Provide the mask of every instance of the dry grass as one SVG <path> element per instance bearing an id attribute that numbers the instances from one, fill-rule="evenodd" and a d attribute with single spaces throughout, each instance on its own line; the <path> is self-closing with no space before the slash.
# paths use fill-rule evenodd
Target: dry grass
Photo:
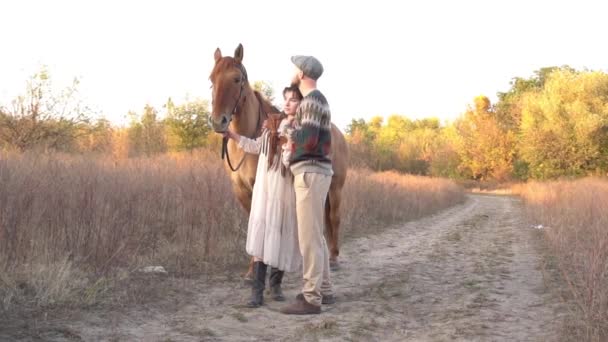
<path id="1" fill-rule="evenodd" d="M 100 158 L 57 155 L 8 155 L 0 160 L 0 274 L 5 274 L 0 280 L 0 295 L 5 307 L 17 298 L 28 298 L 38 305 L 58 303 L 67 298 L 78 303 L 95 298 L 101 277 L 112 279 L 122 272 L 129 272 L 145 265 L 162 265 L 173 274 L 190 275 L 203 273 L 214 264 L 231 264 L 244 259 L 243 244 L 245 217 L 231 192 L 229 181 L 216 161 L 217 157 L 203 151 L 192 155 L 161 156 L 156 158 L 113 160 L 109 158 Z M 54 288 L 62 289 L 71 295 L 57 293 Z M 72 293 L 71 288 L 80 289 L 80 293 Z"/>
<path id="2" fill-rule="evenodd" d="M 350 235 L 360 233 L 367 233 L 377 231 L 379 226 L 383 226 L 415 219 L 431 214 L 464 201 L 464 190 L 447 179 L 405 175 L 394 172 L 384 172 L 376 173 L 363 169 L 354 170 L 350 169 L 343 196 L 345 202 L 342 211 L 342 224 L 345 235 Z"/>
<path id="3" fill-rule="evenodd" d="M 247 260 L 244 250 L 247 217 L 234 198 L 228 178 L 220 163 L 218 154 L 198 150 L 193 154 L 179 154 L 137 159 L 115 159 L 104 157 L 61 155 L 8 154 L 0 155 L 0 309 L 7 309 L 16 305 L 39 307 L 58 305 L 92 305 L 103 302 L 120 292 L 112 289 L 120 281 L 131 281 L 133 272 L 143 266 L 162 265 L 171 275 L 183 277 L 205 275 L 211 270 L 246 266 Z M 364 170 L 351 170 L 345 189 L 342 226 L 344 235 L 377 230 L 380 223 L 384 225 L 420 217 L 463 201 L 462 189 L 445 180 L 386 173 L 375 174 Z"/>
<path id="4" fill-rule="evenodd" d="M 608 339 L 608 180 L 588 178 L 576 181 L 559 181 L 547 183 L 533 183 L 513 189 L 524 198 L 529 216 L 537 224 L 542 224 L 552 254 L 555 258 L 562 279 L 570 294 L 572 302 L 576 305 L 581 324 L 576 334 L 587 340 L 596 341 L 604 341 Z"/>

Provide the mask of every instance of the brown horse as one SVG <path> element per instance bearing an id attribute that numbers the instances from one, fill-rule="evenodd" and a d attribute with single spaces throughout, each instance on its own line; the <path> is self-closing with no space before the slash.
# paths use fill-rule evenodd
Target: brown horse
<path id="1" fill-rule="evenodd" d="M 210 76 L 212 84 L 212 112 L 210 118 L 210 122 L 214 130 L 219 133 L 224 132 L 229 128 L 240 135 L 252 138 L 258 137 L 261 133 L 261 127 L 268 114 L 279 111 L 257 92 L 252 89 L 249 83 L 245 67 L 242 63 L 243 57 L 243 47 L 240 43 L 236 49 L 233 57 L 223 56 L 219 48 L 214 52 L 215 65 Z M 326 229 L 330 253 L 330 261 L 333 268 L 338 267 L 337 258 L 339 254 L 338 240 L 339 236 L 341 192 L 347 175 L 347 167 L 348 149 L 344 136 L 336 126 L 332 124 L 332 160 L 334 173 L 330 187 L 325 213 Z M 258 155 L 245 154 L 233 140 L 229 140 L 227 147 L 227 153 L 228 157 L 224 165 L 231 179 L 235 195 L 247 213 L 249 213 L 258 160 Z M 251 271 L 252 263 L 250 263 L 249 275 Z M 232 158 L 232 165 L 228 164 Z"/>

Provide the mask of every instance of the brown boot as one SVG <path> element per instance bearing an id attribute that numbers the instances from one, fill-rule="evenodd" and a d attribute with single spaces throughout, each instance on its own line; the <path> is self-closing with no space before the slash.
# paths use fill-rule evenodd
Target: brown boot
<path id="1" fill-rule="evenodd" d="M 321 307 L 316 305 L 311 304 L 306 301 L 303 296 L 296 297 L 296 301 L 291 304 L 287 306 L 282 308 L 280 311 L 285 314 L 303 315 L 314 314 L 321 314 Z"/>

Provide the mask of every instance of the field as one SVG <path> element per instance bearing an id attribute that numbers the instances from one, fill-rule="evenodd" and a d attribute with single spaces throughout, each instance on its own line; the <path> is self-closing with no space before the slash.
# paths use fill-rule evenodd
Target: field
<path id="1" fill-rule="evenodd" d="M 126 300 L 114 290 L 143 266 L 162 266 L 174 277 L 203 277 L 216 271 L 242 272 L 247 262 L 244 247 L 247 217 L 235 200 L 227 176 L 215 154 L 202 150 L 197 152 L 136 159 L 68 155 L 6 154 L 0 160 L 0 297 L 3 311 L 17 307 L 79 306 L 110 302 L 119 303 Z M 374 232 L 381 226 L 422 217 L 463 201 L 462 190 L 448 180 L 400 175 L 396 173 L 377 173 L 355 169 L 350 172 L 344 195 L 345 201 L 342 211 L 342 234 L 344 238 Z"/>
<path id="2" fill-rule="evenodd" d="M 146 158 L 119 159 L 89 155 L 43 154 L 3 154 L 0 160 L 0 303 L 0 340 L 141 340 L 164 341 L 273 339 L 295 340 L 455 340 L 577 340 L 600 341 L 606 336 L 607 226 L 608 184 L 599 179 L 517 185 L 507 192 L 521 196 L 466 192 L 449 180 L 351 168 L 345 188 L 341 237 L 343 267 L 332 275 L 339 303 L 324 308 L 325 314 L 307 320 L 279 315 L 280 303 L 268 301 L 262 309 L 253 310 L 242 307 L 250 290 L 239 279 L 247 265 L 244 243 L 247 217 L 234 198 L 228 179 L 215 154 L 201 149 L 193 153 L 175 153 Z M 289 299 L 298 292 L 300 279 L 297 274 L 288 274 L 284 286 Z M 145 266 L 162 266 L 166 273 L 141 273 Z"/>

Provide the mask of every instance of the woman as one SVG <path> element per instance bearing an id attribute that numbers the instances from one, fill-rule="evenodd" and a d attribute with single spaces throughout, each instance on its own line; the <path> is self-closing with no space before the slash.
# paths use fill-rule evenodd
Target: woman
<path id="1" fill-rule="evenodd" d="M 268 265 L 272 266 L 269 284 L 272 298 L 279 301 L 285 301 L 281 288 L 282 279 L 285 272 L 301 271 L 301 255 L 299 251 L 294 187 L 292 174 L 281 162 L 281 138 L 286 126 L 292 121 L 301 99 L 302 95 L 297 87 L 288 87 L 283 90 L 285 115 L 279 117 L 271 116 L 266 122 L 261 136 L 254 140 L 239 135 L 229 130 L 225 133 L 225 137 L 235 140 L 246 153 L 260 154 L 256 175 L 248 226 L 246 249 L 247 253 L 254 257 L 252 296 L 247 306 L 254 308 L 263 304 L 263 293 L 265 285 L 266 270 Z"/>

